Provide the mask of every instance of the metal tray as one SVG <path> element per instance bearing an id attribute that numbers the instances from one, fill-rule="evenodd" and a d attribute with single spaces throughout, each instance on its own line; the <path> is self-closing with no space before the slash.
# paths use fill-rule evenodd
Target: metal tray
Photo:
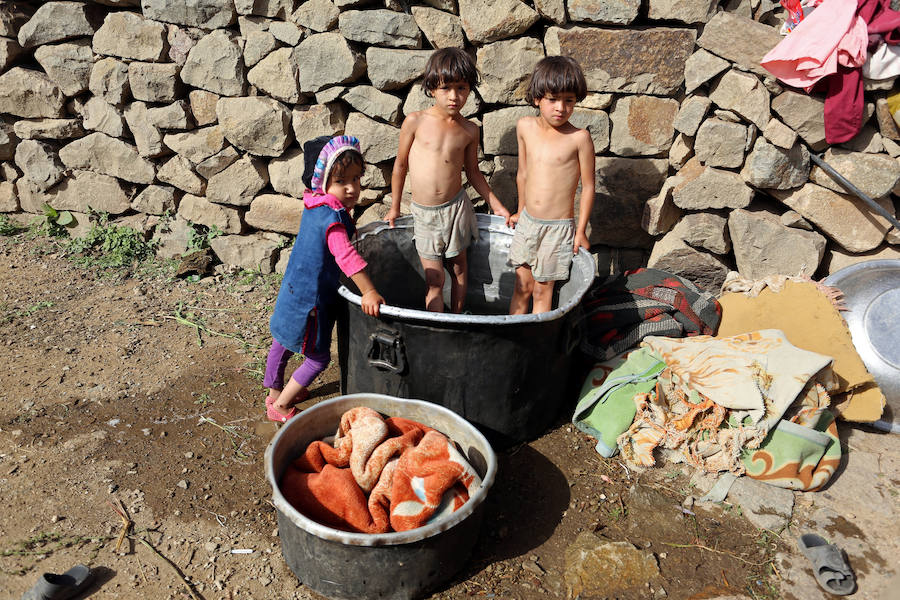
<path id="1" fill-rule="evenodd" d="M 878 259 L 859 263 L 843 268 L 824 279 L 824 284 L 841 289 L 848 310 L 842 313 L 848 325 L 854 345 L 859 355 L 886 397 L 887 403 L 881 419 L 873 424 L 876 428 L 900 434 L 900 259 Z"/>

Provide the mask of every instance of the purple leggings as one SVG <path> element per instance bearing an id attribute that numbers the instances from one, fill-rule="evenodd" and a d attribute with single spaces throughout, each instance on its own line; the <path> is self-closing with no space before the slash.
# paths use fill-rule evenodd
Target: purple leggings
<path id="1" fill-rule="evenodd" d="M 267 360 L 263 386 L 267 388 L 282 390 L 284 386 L 284 372 L 288 361 L 294 353 L 273 339 L 273 341 Z M 330 351 L 320 353 L 309 353 L 301 365 L 292 373 L 292 379 L 302 386 L 307 387 L 328 365 L 330 361 Z"/>

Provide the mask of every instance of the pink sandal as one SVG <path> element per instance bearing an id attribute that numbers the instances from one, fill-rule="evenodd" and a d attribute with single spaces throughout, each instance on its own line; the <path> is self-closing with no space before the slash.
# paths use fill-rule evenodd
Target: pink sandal
<path id="1" fill-rule="evenodd" d="M 275 397 L 267 396 L 266 401 L 266 415 L 269 420 L 275 422 L 284 423 L 291 418 L 299 414 L 295 407 L 291 407 L 290 413 L 284 414 L 280 413 L 274 406 Z"/>

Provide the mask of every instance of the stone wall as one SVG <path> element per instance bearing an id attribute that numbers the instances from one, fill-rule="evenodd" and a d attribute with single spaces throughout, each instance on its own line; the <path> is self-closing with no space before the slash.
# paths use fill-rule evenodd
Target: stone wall
<path id="1" fill-rule="evenodd" d="M 222 262 L 266 272 L 283 268 L 288 252 L 280 249 L 296 231 L 302 210 L 302 142 L 317 135 L 347 133 L 360 137 L 366 162 L 359 222 L 382 219 L 390 202 L 389 178 L 403 115 L 429 105 L 418 80 L 432 48 L 464 44 L 476 58 L 482 81 L 463 113 L 483 125 L 481 168 L 499 197 L 510 209 L 516 205 L 515 120 L 535 111 L 524 102 L 524 86 L 535 63 L 546 54 L 570 54 L 583 65 L 591 92 L 571 121 L 590 130 L 597 154 L 596 201 L 589 234 L 603 273 L 646 264 L 680 273 L 714 290 L 730 268 L 754 278 L 778 272 L 819 274 L 868 255 L 895 256 L 900 235 L 810 164 L 808 148 L 825 150 L 821 99 L 781 87 L 757 63 L 779 41 L 780 7 L 768 0 L 616 0 L 372 0 L 98 0 L 94 2 L 3 2 L 0 10 L 0 210 L 21 221 L 41 212 L 44 203 L 76 214 L 76 236 L 89 225 L 89 210 L 102 211 L 158 240 L 163 256 L 177 256 L 186 249 L 191 224 L 217 227 L 224 234 L 211 242 Z M 826 151 L 825 158 L 891 211 L 900 171 L 900 135 L 880 91 L 868 92 L 870 121 L 854 141 Z"/>

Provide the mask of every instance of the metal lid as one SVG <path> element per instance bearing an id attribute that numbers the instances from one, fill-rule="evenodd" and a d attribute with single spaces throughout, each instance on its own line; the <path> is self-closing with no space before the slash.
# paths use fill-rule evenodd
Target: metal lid
<path id="1" fill-rule="evenodd" d="M 843 315 L 851 334 L 854 345 L 859 355 L 886 397 L 887 405 L 881 419 L 873 424 L 880 429 L 900 433 L 900 342 L 900 319 L 897 315 L 900 311 L 900 259 L 878 259 L 859 263 L 843 268 L 824 279 L 824 284 L 841 289 L 848 310 Z"/>

